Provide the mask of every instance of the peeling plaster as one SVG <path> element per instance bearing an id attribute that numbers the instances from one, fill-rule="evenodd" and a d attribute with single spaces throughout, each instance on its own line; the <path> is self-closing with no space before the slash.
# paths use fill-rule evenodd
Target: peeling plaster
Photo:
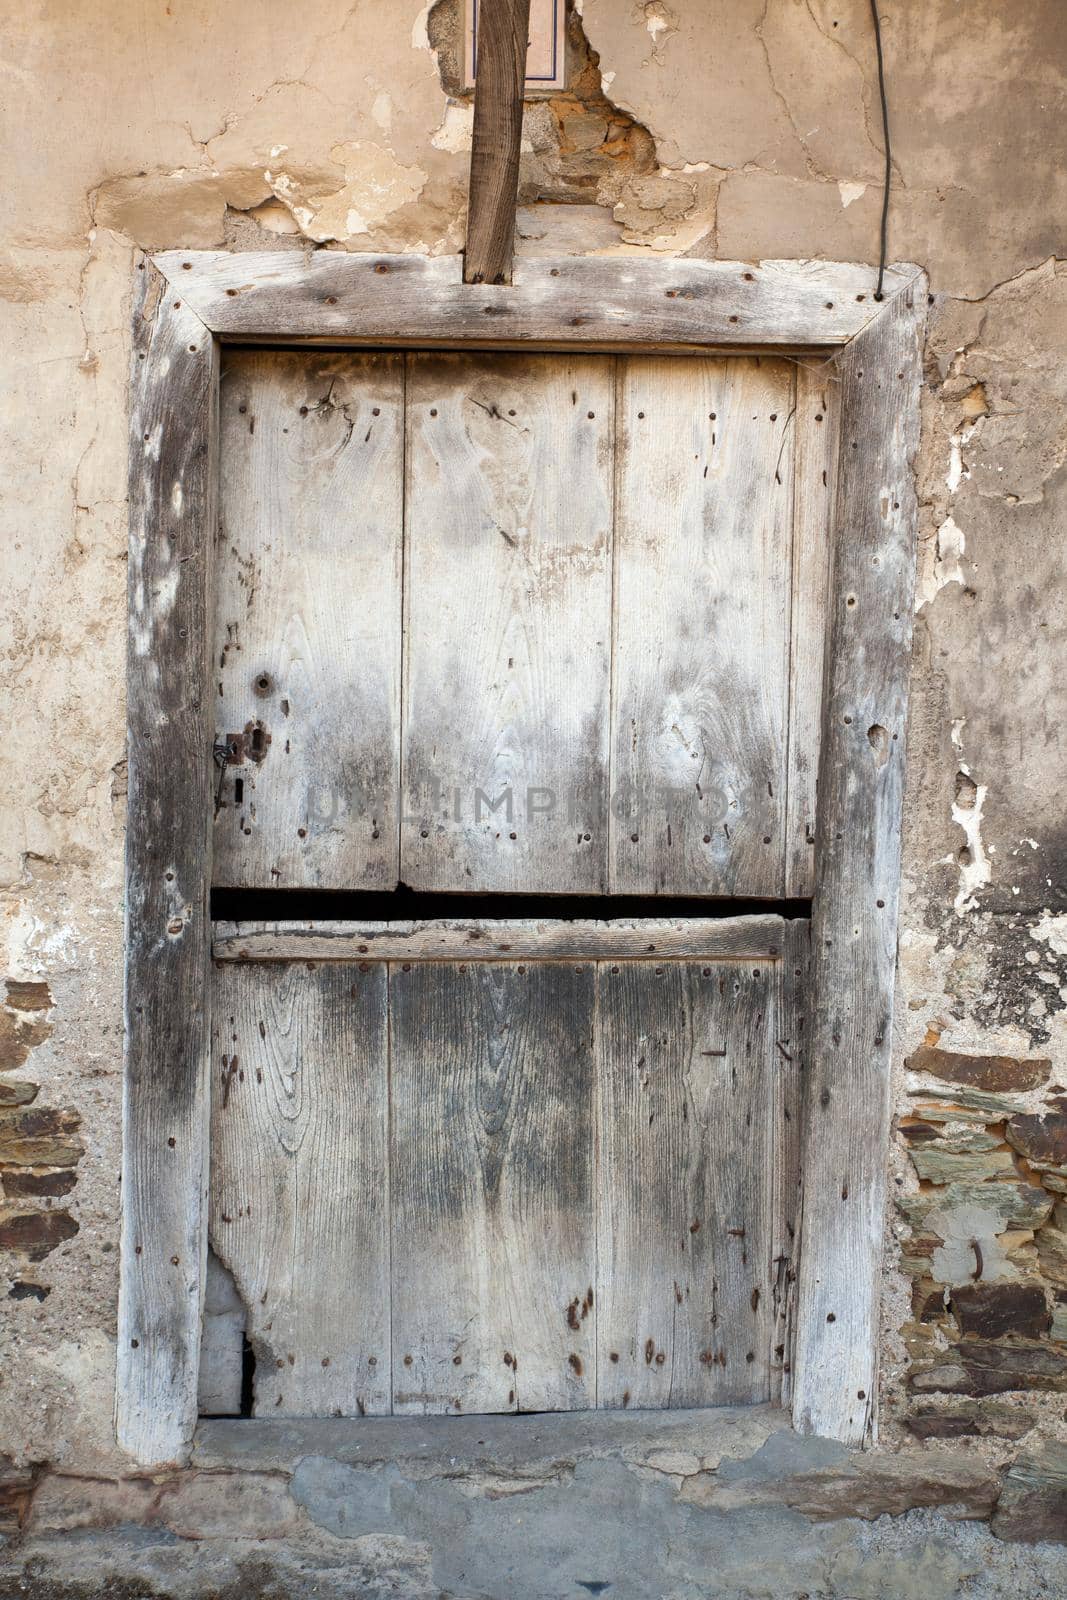
<path id="1" fill-rule="evenodd" d="M 950 585 L 964 586 L 966 581 L 962 565 L 966 544 L 964 533 L 950 514 L 938 527 L 933 544 L 933 558 L 931 562 L 924 562 L 916 585 L 915 610 L 919 612 L 932 601 L 943 588 Z"/>
<path id="2" fill-rule="evenodd" d="M 358 235 L 365 235 L 388 220 L 395 212 L 419 197 L 428 174 L 419 167 L 405 167 L 384 147 L 366 140 L 331 147 L 330 159 L 343 170 L 346 180 L 342 187 L 324 192 L 319 184 L 283 170 L 263 173 L 276 198 L 291 211 L 302 232 L 315 242 L 344 241 Z"/>
<path id="3" fill-rule="evenodd" d="M 445 109 L 444 117 L 440 126 L 432 135 L 431 142 L 436 149 L 457 153 L 469 152 L 471 148 L 473 124 L 473 101 L 465 104 L 450 100 Z M 523 142 L 530 148 L 528 140 Z"/>
<path id="4" fill-rule="evenodd" d="M 1057 955 L 1067 957 L 1067 914 L 1055 914 L 1047 911 L 1042 914 L 1040 921 L 1030 931 L 1031 937 L 1048 945 L 1049 949 Z M 1051 980 L 1058 982 L 1058 977 Z M 1043 978 L 1043 974 L 1038 975 Z"/>
<path id="5" fill-rule="evenodd" d="M 990 881 L 992 869 L 982 838 L 982 812 L 987 793 L 987 785 L 974 783 L 965 765 L 961 764 L 956 781 L 956 796 L 952 805 L 952 820 L 963 830 L 966 842 L 957 853 L 959 868 L 959 888 L 953 905 L 957 915 L 962 915 L 975 909 L 978 891 Z"/>

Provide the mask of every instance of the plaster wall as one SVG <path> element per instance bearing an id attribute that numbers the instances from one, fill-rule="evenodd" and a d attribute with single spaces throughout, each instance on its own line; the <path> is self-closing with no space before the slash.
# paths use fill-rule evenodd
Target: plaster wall
<path id="1" fill-rule="evenodd" d="M 20 1468 L 47 1461 L 74 1472 L 122 1470 L 112 1435 L 120 1123 L 128 311 L 136 250 L 170 246 L 455 252 L 461 245 L 471 109 L 455 78 L 456 1 L 272 0 L 19 0 L 3 22 L 7 137 L 0 289 L 4 301 L 2 670 L 7 711 L 0 863 L 7 1003 L 0 1015 L 0 1247 L 4 1255 L 0 1449 Z M 1067 1193 L 1067 991 L 1063 529 L 1067 512 L 1067 297 L 1067 29 L 1059 0 L 882 0 L 894 151 L 890 256 L 926 266 L 932 286 L 920 474 L 921 517 L 897 1042 L 899 1111 L 934 1133 L 894 1137 L 892 1188 L 906 1200 L 920 1191 L 914 1151 L 925 1141 L 941 1159 L 940 1205 L 966 1246 L 982 1218 L 1000 1283 L 1038 1285 L 1044 1313 L 979 1336 L 1040 1354 L 992 1398 L 960 1363 L 950 1289 L 973 1268 L 945 1266 L 945 1228 L 894 1206 L 888 1220 L 881 1442 L 897 1445 L 920 1405 L 973 1422 L 970 1447 L 997 1463 L 1038 1437 L 1067 1437 L 1067 1212 Z M 570 88 L 527 104 L 519 247 L 527 251 L 876 259 L 881 145 L 868 0 L 587 0 L 571 24 Z M 959 1055 L 1006 1058 L 1007 1108 L 948 1121 L 912 1116 L 918 1100 L 958 1114 L 960 1098 L 903 1065 L 922 1044 Z M 949 1192 L 943 1158 L 973 1155 L 972 1182 L 1038 1187 L 1049 1204 L 1029 1228 L 991 1215 L 988 1199 Z M 1060 1141 L 1042 1167 L 1011 1118 L 1041 1112 Z M 921 1376 L 951 1366 L 965 1374 L 953 1391 Z M 972 1071 L 934 1059 L 938 1082 Z M 1060 1234 L 1050 1255 L 1038 1229 Z"/>

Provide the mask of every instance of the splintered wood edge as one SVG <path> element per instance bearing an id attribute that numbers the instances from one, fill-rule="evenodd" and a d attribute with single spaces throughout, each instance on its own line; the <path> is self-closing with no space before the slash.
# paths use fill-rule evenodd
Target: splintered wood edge
<path id="1" fill-rule="evenodd" d="M 358 962 L 368 960 L 472 961 L 579 959 L 609 961 L 662 959 L 775 961 L 781 958 L 787 923 L 771 914 L 719 919 L 624 921 L 538 921 L 470 920 L 338 923 L 325 927 L 314 923 L 258 922 L 216 924 L 212 955 L 218 962 L 267 961 Z"/>

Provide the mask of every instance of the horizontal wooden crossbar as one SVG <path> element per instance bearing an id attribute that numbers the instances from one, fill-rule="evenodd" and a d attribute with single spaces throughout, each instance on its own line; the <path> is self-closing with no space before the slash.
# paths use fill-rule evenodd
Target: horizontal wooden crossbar
<path id="1" fill-rule="evenodd" d="M 322 251 L 309 258 L 298 252 L 237 253 L 169 251 L 153 258 L 171 287 L 215 335 L 225 340 L 405 346 L 585 349 L 830 348 L 846 344 L 884 309 L 874 299 L 876 272 L 868 267 L 840 263 L 770 261 L 743 263 L 697 259 L 637 261 L 595 258 L 536 258 L 517 262 L 512 286 L 463 283 L 459 257 L 375 256 Z M 917 278 L 918 268 L 905 265 L 886 270 L 885 300 Z"/>
<path id="2" fill-rule="evenodd" d="M 307 961 L 358 962 L 367 960 L 474 961 L 579 959 L 584 960 L 779 960 L 787 923 L 780 917 L 768 915 L 717 919 L 577 921 L 539 920 L 514 921 L 473 919 L 323 924 L 290 922 L 217 924 L 212 953 L 215 961 Z"/>

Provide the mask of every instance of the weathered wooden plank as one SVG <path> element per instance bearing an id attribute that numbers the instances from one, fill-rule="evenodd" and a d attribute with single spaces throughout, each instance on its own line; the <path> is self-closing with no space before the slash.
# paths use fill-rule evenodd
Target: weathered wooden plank
<path id="1" fill-rule="evenodd" d="M 214 638 L 218 737 L 236 747 L 219 785 L 215 833 L 215 882 L 232 886 L 390 888 L 397 882 L 403 493 L 403 356 L 385 354 L 233 352 L 226 355 L 221 386 L 220 541 Z"/>
<path id="2" fill-rule="evenodd" d="M 720 919 L 685 918 L 594 921 L 513 921 L 470 919 L 360 923 L 216 923 L 213 956 L 216 961 L 288 961 L 439 960 L 443 961 L 597 959 L 626 960 L 714 958 L 721 961 L 777 958 L 783 949 L 784 922 L 768 913 Z"/>
<path id="3" fill-rule="evenodd" d="M 528 43 L 530 0 L 479 0 L 477 58 L 463 281 L 469 284 L 510 284 L 523 116 L 523 98 Z"/>
<path id="4" fill-rule="evenodd" d="M 154 258 L 162 271 L 215 333 L 237 339 L 323 339 L 389 346 L 470 343 L 487 347 L 525 345 L 631 348 L 637 345 L 773 345 L 798 348 L 843 345 L 877 314 L 875 269 L 851 264 L 767 260 L 755 263 L 684 259 L 523 258 L 515 263 L 512 285 L 463 284 L 461 258 L 343 253 L 170 251 Z M 904 264 L 886 270 L 885 294 L 888 299 L 917 276 L 918 268 Z"/>
<path id="5" fill-rule="evenodd" d="M 234 1277 L 248 1312 L 247 1335 L 255 1351 L 254 1415 L 276 1417 L 387 1413 L 390 1402 L 388 1163 L 387 979 L 384 965 L 287 968 L 226 966 L 215 969 L 210 1225 L 213 1248 Z"/>
<path id="6" fill-rule="evenodd" d="M 406 1413 L 576 1409 L 591 1406 L 596 1392 L 593 1286 L 595 1281 L 593 1012 L 594 968 L 573 963 L 482 965 L 411 964 L 391 968 L 393 1285 L 394 1411 Z"/>
<path id="7" fill-rule="evenodd" d="M 892 301 L 866 335 L 851 344 L 839 363 L 841 422 L 833 565 L 830 659 L 818 782 L 817 860 L 818 882 L 812 929 L 813 979 L 793 1408 L 798 1427 L 857 1444 L 868 1434 L 875 1397 L 889 1109 L 889 1076 L 900 857 L 900 828 L 915 556 L 916 508 L 913 462 L 918 439 L 925 282 Z"/>
<path id="8" fill-rule="evenodd" d="M 838 413 L 834 369 L 828 364 L 799 364 L 796 375 L 796 400 L 793 529 L 793 587 L 790 644 L 790 677 L 786 828 L 786 895 L 810 898 L 815 888 L 814 855 L 818 753 L 821 730 Z"/>
<path id="9" fill-rule="evenodd" d="M 198 1408 L 201 1416 L 240 1416 L 242 1402 L 244 1334 L 247 1315 L 231 1275 L 209 1248 L 205 1283 L 203 1324 L 198 1377 Z"/>
<path id="10" fill-rule="evenodd" d="M 217 348 L 195 312 L 171 295 L 154 267 L 141 263 L 134 309 L 129 489 L 129 623 L 127 677 L 129 787 L 126 852 L 126 937 L 121 1276 L 118 1331 L 116 1421 L 119 1444 L 144 1466 L 181 1462 L 187 1457 L 197 1414 L 197 1373 L 206 1241 L 204 1198 L 207 1166 L 209 891 L 211 864 L 212 707 L 208 698 L 212 549 L 216 502 Z"/>
<path id="11" fill-rule="evenodd" d="M 613 392 L 610 361 L 597 357 L 433 355 L 409 356 L 405 556 L 404 787 L 406 812 L 401 833 L 401 879 L 412 887 L 442 890 L 601 891 L 605 886 L 607 823 L 607 721 L 610 655 Z"/>
<path id="12" fill-rule="evenodd" d="M 772 1392 L 770 1338 L 773 1320 L 771 1269 L 772 1052 L 777 1029 L 775 967 L 634 963 L 598 966 L 598 1070 L 601 1093 L 598 1248 L 598 1405 L 662 1408 L 766 1400 Z"/>
<path id="13" fill-rule="evenodd" d="M 807 1042 L 807 1020 L 810 923 L 807 919 L 794 919 L 783 924 L 783 956 L 775 971 L 778 990 L 774 1052 L 771 1056 L 773 1153 L 768 1175 L 771 1191 L 771 1278 L 773 1318 L 772 1345 L 772 1396 L 788 1406 L 791 1397 L 802 1162 L 803 1104 Z"/>
<path id="14" fill-rule="evenodd" d="M 620 430 L 615 549 L 616 620 L 613 652 L 611 888 L 619 892 L 781 895 L 783 879 L 792 481 L 793 367 L 777 359 L 632 357 L 620 361 Z"/>

